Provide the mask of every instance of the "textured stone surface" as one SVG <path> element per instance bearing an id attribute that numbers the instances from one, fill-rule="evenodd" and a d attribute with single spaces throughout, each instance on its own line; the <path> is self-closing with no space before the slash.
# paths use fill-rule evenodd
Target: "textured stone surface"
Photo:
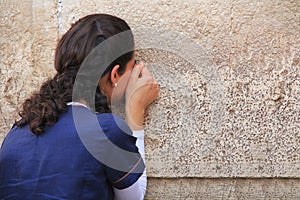
<path id="1" fill-rule="evenodd" d="M 1 21 L 0 26 L 1 26 L 0 33 L 0 44 L 1 48 L 0 55 L 1 76 L 0 80 L 1 104 L 1 118 L 0 122 L 1 130 L 1 134 L 0 139 L 2 140 L 6 132 L 11 125 L 15 116 L 16 106 L 19 101 L 19 96 L 24 97 L 27 92 L 23 92 L 17 81 L 23 74 L 23 77 L 28 77 L 32 69 L 31 55 L 32 37 L 27 24 L 31 25 L 31 19 L 29 11 L 31 10 L 31 1 L 24 1 L 22 8 L 14 2 L 8 1 L 0 1 L 1 8 L 0 17 Z M 28 69 L 22 73 L 22 67 L 26 65 Z M 21 82 L 26 82 L 26 79 Z M 23 9 L 27 10 L 25 13 Z M 27 89 L 29 85 L 27 82 Z"/>
<path id="2" fill-rule="evenodd" d="M 0 87 L 1 105 L 0 112 L 1 116 L 0 125 L 0 142 L 4 136 L 17 118 L 17 111 L 22 101 L 38 88 L 42 81 L 53 73 L 53 54 L 58 35 L 56 15 L 56 5 L 54 1 L 41 0 L 41 1 L 24 0 L 20 1 L 14 0 L 10 1 L 2 0 L 0 4 L 1 9 L 0 14 L 1 23 L 0 24 L 0 44 L 1 48 L 0 57 Z"/>
<path id="3" fill-rule="evenodd" d="M 160 98 L 148 109 L 149 115 L 146 121 L 146 157 L 149 177 L 166 178 L 171 179 L 150 179 L 149 186 L 148 199 L 200 199 L 204 198 L 219 199 L 297 199 L 299 195 L 299 179 L 283 180 L 239 179 L 238 183 L 231 179 L 201 179 L 209 177 L 238 177 L 251 178 L 282 177 L 299 178 L 300 158 L 300 34 L 300 5 L 298 0 L 281 1 L 221 0 L 212 1 L 194 0 L 182 1 L 178 0 L 132 1 L 108 1 L 90 0 L 86 1 L 48 0 L 39 1 L 35 0 L 10 1 L 2 0 L 0 4 L 0 43 L 1 47 L 0 58 L 0 91 L 1 97 L 0 142 L 16 118 L 16 110 L 21 101 L 40 85 L 43 80 L 53 74 L 53 55 L 57 40 L 78 18 L 90 13 L 99 12 L 114 14 L 126 20 L 135 32 L 137 57 L 145 62 L 161 86 Z M 206 184 L 206 191 L 192 186 Z M 176 179 L 179 177 L 194 177 L 199 179 Z M 234 188 L 239 188 L 240 193 L 231 193 Z M 181 183 L 188 190 L 180 190 Z M 278 196 L 271 198 L 273 192 Z"/>
<path id="4" fill-rule="evenodd" d="M 135 32 L 139 59 L 144 60 L 161 85 L 161 97 L 150 110 L 150 116 L 147 120 L 147 133 L 146 142 L 148 169 L 149 175 L 155 177 L 274 177 L 298 177 L 300 150 L 298 146 L 299 138 L 299 42 L 299 4 L 295 1 L 274 2 L 264 1 L 153 1 L 146 2 L 112 1 L 106 2 L 98 1 L 80 2 L 62 1 L 62 33 L 76 19 L 91 12 L 103 12 L 117 15 L 126 20 L 132 27 Z"/>
<path id="5" fill-rule="evenodd" d="M 284 199 L 291 200 L 296 200 L 300 199 L 300 181 L 295 179 L 219 179 L 184 179 L 186 178 L 178 179 L 161 179 L 151 178 L 147 180 L 152 187 L 148 189 L 147 194 L 145 199 L 150 200 L 170 199 L 175 200 L 222 200 L 226 199 L 231 200 L 235 199 L 242 200 L 280 200 Z"/>

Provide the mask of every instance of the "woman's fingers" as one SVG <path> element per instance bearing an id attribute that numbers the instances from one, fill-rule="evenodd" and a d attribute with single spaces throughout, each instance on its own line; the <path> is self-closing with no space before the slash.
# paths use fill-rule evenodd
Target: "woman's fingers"
<path id="1" fill-rule="evenodd" d="M 142 74 L 142 72 L 144 68 L 144 64 L 145 63 L 141 62 L 140 63 L 134 66 L 131 73 L 132 78 L 136 78 L 135 79 L 139 78 L 140 74 Z"/>
<path id="2" fill-rule="evenodd" d="M 149 71 L 147 67 L 144 67 L 142 70 L 142 76 L 151 76 L 152 78 L 152 75 L 150 71 Z"/>
<path id="3" fill-rule="evenodd" d="M 157 82 L 155 82 L 150 71 L 145 67 L 144 68 L 144 63 L 138 63 L 133 69 L 131 73 L 131 78 L 127 86 L 126 93 L 126 101 L 129 102 L 134 102 L 138 104 L 140 104 L 136 106 L 142 107 L 144 109 L 152 102 L 158 97 L 159 89 Z"/>
<path id="4" fill-rule="evenodd" d="M 147 67 L 144 67 L 142 71 L 142 77 L 141 75 L 140 79 L 143 79 L 144 83 L 151 83 L 155 82 L 155 81 L 151 73 L 148 69 Z"/>
<path id="5" fill-rule="evenodd" d="M 151 89 L 153 93 L 154 97 L 155 100 L 158 96 L 159 91 L 159 87 L 157 82 L 153 82 L 155 83 L 152 83 L 152 85 Z"/>

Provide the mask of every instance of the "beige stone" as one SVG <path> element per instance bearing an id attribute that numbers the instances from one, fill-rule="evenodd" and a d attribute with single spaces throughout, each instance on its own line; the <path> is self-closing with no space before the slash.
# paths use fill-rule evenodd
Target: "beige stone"
<path id="1" fill-rule="evenodd" d="M 299 166 L 299 150 L 298 146 L 299 128 L 299 35 L 299 20 L 297 16 L 299 5 L 294 2 L 277 2 L 227 1 L 156 1 L 116 2 L 88 1 L 90 3 L 63 1 L 64 8 L 62 12 L 64 27 L 68 27 L 74 20 L 92 11 L 114 14 L 123 18 L 133 27 L 136 37 L 139 58 L 145 61 L 161 86 L 161 97 L 150 109 L 150 116 L 148 120 L 146 143 L 149 176 L 156 177 L 255 177 L 265 176 L 293 177 L 298 176 Z M 198 51 L 191 51 L 196 47 Z"/>
<path id="2" fill-rule="evenodd" d="M 17 118 L 17 111 L 22 101 L 34 91 L 38 89 L 42 81 L 53 74 L 53 62 L 55 45 L 57 40 L 58 33 L 57 29 L 56 10 L 56 5 L 54 1 L 49 1 L 45 0 L 39 1 L 26 0 L 18 1 L 7 1 L 5 0 L 0 2 L 1 11 L 0 14 L 1 21 L 0 38 L 1 49 L 0 56 L 0 67 L 1 77 L 0 81 L 1 93 L 1 106 L 0 113 L 2 117 L 0 121 L 0 129 L 1 133 L 0 138 L 1 141 Z"/>
<path id="3" fill-rule="evenodd" d="M 188 200 L 221 200 L 226 199 L 233 200 L 231 199 L 246 200 L 277 200 L 281 199 L 296 200 L 300 199 L 300 184 L 299 180 L 293 179 L 194 179 L 190 178 L 170 179 L 165 179 L 149 178 L 148 181 L 151 186 L 147 191 L 146 200 L 157 200 L 166 199 L 179 200 L 183 199 Z"/>

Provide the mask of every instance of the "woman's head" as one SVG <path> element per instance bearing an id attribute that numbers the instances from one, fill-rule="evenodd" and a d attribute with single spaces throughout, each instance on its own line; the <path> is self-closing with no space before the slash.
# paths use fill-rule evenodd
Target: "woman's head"
<path id="1" fill-rule="evenodd" d="M 107 39 L 113 36 L 121 33 L 126 31 L 130 31 L 130 28 L 127 23 L 123 20 L 114 16 L 109 15 L 105 14 L 92 14 L 84 17 L 78 20 L 63 36 L 59 42 L 56 50 L 55 59 L 55 68 L 59 75 L 66 71 L 75 67 L 79 68 L 83 61 L 94 48 L 102 42 Z M 133 55 L 133 47 L 134 45 L 133 36 L 131 33 L 131 37 L 128 40 L 128 44 L 131 45 L 132 51 L 129 52 L 113 62 L 110 66 L 106 66 L 107 70 L 104 72 L 107 73 L 112 68 L 113 64 L 121 64 L 120 69 L 120 73 L 128 61 L 132 59 Z"/>
<path id="2" fill-rule="evenodd" d="M 55 56 L 55 68 L 59 75 L 73 71 L 78 69 L 96 47 L 102 45 L 98 53 L 101 56 L 95 56 L 93 63 L 97 65 L 92 69 L 81 75 L 88 79 L 93 75 L 100 71 L 101 79 L 99 82 L 99 88 L 103 94 L 107 97 L 109 103 L 113 88 L 125 71 L 128 71 L 128 67 L 133 66 L 134 58 L 134 42 L 132 33 L 129 27 L 125 21 L 117 17 L 105 14 L 95 14 L 93 15 L 89 15 L 78 20 L 62 38 L 58 44 Z M 118 56 L 118 50 L 125 47 L 128 51 L 124 54 Z M 108 63 L 104 63 L 108 58 L 110 59 Z M 122 83 L 118 89 L 125 85 Z M 119 40 L 122 36 L 123 41 Z M 120 35 L 125 32 L 127 33 L 120 36 Z M 88 86 L 85 86 L 84 92 Z M 80 98 L 84 98 L 84 94 Z M 87 102 L 91 104 L 93 102 Z M 126 37 L 124 41 L 124 36 Z"/>
<path id="3" fill-rule="evenodd" d="M 78 101 L 82 100 L 86 102 L 99 113 L 107 112 L 111 112 L 110 107 L 111 95 L 116 87 L 115 93 L 118 100 L 123 97 L 127 82 L 123 80 L 125 76 L 125 72 L 130 71 L 134 64 L 134 42 L 132 33 L 129 27 L 125 21 L 117 17 L 105 14 L 92 14 L 84 17 L 78 20 L 63 36 L 60 40 L 57 46 L 55 56 L 55 68 L 57 72 L 53 79 L 46 81 L 42 86 L 39 92 L 35 94 L 24 102 L 22 111 L 20 112 L 21 120 L 15 124 L 21 127 L 29 123 L 31 131 L 37 134 L 43 133 L 45 125 L 53 125 L 58 119 L 59 114 L 66 111 L 67 107 L 66 103 L 72 101 Z M 97 88 L 92 88 L 88 86 L 89 82 L 89 76 L 93 74 L 93 71 L 86 71 L 79 74 L 80 68 L 86 61 L 87 58 L 100 44 L 105 51 L 99 56 L 95 57 L 92 63 L 97 65 L 92 69 L 100 72 Z M 127 51 L 119 55 L 113 55 L 124 43 L 120 44 L 113 37 L 126 31 L 125 42 Z M 77 76 L 81 76 L 86 80 L 82 86 L 82 90 L 80 90 L 80 95 L 74 98 L 73 93 L 73 89 Z M 114 58 L 103 66 L 104 61 L 107 57 Z M 93 99 L 85 99 L 85 97 L 92 95 L 94 95 Z"/>

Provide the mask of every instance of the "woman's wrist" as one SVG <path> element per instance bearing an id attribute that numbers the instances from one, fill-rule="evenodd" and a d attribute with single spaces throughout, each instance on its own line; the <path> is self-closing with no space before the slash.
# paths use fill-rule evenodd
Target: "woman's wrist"
<path id="1" fill-rule="evenodd" d="M 142 108 L 138 106 L 137 105 L 133 106 L 129 104 L 126 104 L 126 120 L 129 126 L 133 131 L 141 130 L 145 129 L 144 128 L 143 124 L 144 120 L 145 109 Z"/>

